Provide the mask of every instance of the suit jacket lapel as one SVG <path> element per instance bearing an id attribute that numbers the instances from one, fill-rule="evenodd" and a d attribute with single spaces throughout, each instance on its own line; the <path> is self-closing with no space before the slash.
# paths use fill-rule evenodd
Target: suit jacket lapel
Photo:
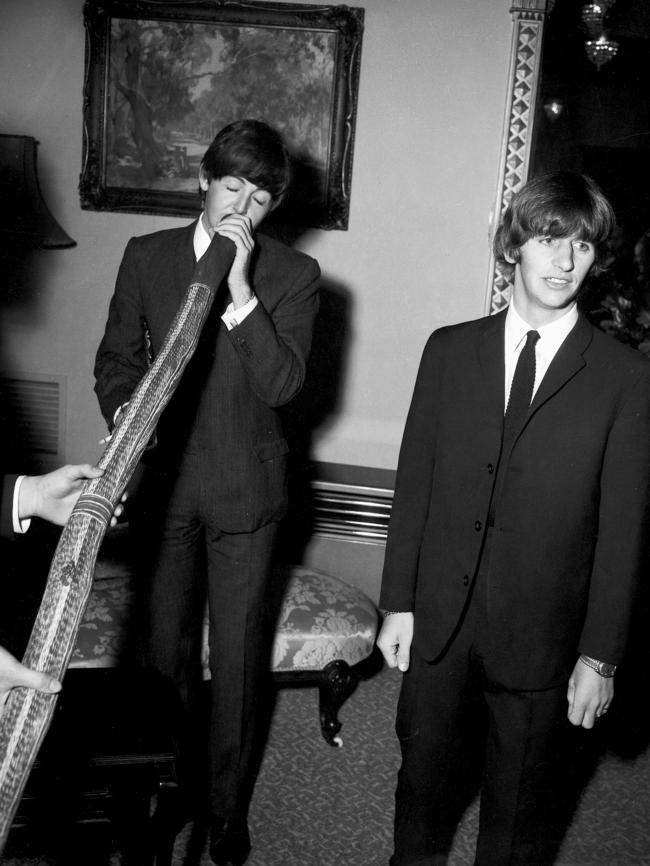
<path id="1" fill-rule="evenodd" d="M 556 393 L 585 366 L 584 353 L 593 338 L 593 329 L 587 320 L 581 315 L 555 356 L 541 382 L 531 404 L 529 418 L 549 399 Z"/>
<path id="2" fill-rule="evenodd" d="M 193 244 L 194 233 L 197 221 L 195 221 L 186 227 L 183 233 L 179 236 L 178 245 L 172 252 L 172 261 L 171 265 L 173 276 L 173 289 L 177 299 L 177 309 L 184 297 L 192 276 L 196 261 Z"/>
<path id="3" fill-rule="evenodd" d="M 486 325 L 477 346 L 478 359 L 484 375 L 483 381 L 484 385 L 485 420 L 499 425 L 502 430 L 505 401 L 504 371 L 505 367 L 504 350 L 504 334 L 506 310 L 485 319 Z M 555 356 L 536 392 L 522 431 L 540 407 L 556 393 L 585 366 L 584 353 L 593 338 L 593 329 L 589 322 L 581 315 Z"/>

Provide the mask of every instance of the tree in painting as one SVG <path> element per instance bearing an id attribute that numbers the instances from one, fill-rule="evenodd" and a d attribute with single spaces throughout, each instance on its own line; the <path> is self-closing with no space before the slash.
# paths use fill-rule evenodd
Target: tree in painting
<path id="1" fill-rule="evenodd" d="M 244 117 L 264 119 L 281 131 L 292 149 L 324 182 L 330 137 L 332 92 L 334 76 L 335 35 L 329 32 L 260 26 L 251 27 L 125 19 L 113 19 L 111 32 L 107 118 L 107 181 L 109 185 L 166 190 L 195 190 L 197 173 L 201 157 L 216 132 L 226 124 Z"/>

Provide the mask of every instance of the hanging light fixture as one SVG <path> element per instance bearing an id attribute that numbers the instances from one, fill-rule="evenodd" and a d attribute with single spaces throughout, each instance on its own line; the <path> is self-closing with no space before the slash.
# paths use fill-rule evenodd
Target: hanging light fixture
<path id="1" fill-rule="evenodd" d="M 595 64 L 598 70 L 606 63 L 615 57 L 619 47 L 618 42 L 609 38 L 605 29 L 605 18 L 608 12 L 614 4 L 615 0 L 597 0 L 597 2 L 587 3 L 582 6 L 581 13 L 581 18 L 587 34 L 589 38 L 585 42 L 585 50 L 590 61 Z"/>
<path id="2" fill-rule="evenodd" d="M 39 186 L 36 165 L 36 140 L 28 136 L 0 134 L 0 246 L 6 243 L 44 249 L 65 248 L 75 246 L 76 242 L 64 231 L 47 207 Z"/>
<path id="3" fill-rule="evenodd" d="M 548 120 L 553 123 L 559 119 L 563 113 L 565 108 L 563 100 L 557 97 L 549 97 L 544 101 L 543 106 L 544 112 Z"/>
<path id="4" fill-rule="evenodd" d="M 609 39 L 604 33 L 595 40 L 586 40 L 585 45 L 586 53 L 590 60 L 597 66 L 598 70 L 606 63 L 613 59 L 617 54 L 619 45 L 616 41 Z"/>
<path id="5" fill-rule="evenodd" d="M 588 34 L 591 39 L 596 39 L 603 33 L 604 19 L 606 11 L 605 5 L 601 3 L 588 3 L 583 6 L 581 12 L 581 18 Z"/>

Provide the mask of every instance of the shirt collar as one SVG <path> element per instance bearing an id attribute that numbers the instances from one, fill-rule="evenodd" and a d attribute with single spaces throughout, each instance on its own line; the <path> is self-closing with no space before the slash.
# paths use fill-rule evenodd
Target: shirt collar
<path id="1" fill-rule="evenodd" d="M 210 245 L 211 239 L 203 224 L 203 211 L 199 218 L 194 231 L 193 244 L 196 260 L 198 261 L 206 251 Z"/>
<path id="2" fill-rule="evenodd" d="M 521 317 L 515 308 L 514 303 L 510 303 L 506 316 L 505 329 L 505 349 L 506 357 L 515 352 L 523 341 L 528 331 L 537 330 L 540 336 L 536 349 L 540 354 L 553 356 L 557 351 L 577 322 L 579 317 L 576 302 L 571 306 L 562 317 L 546 325 L 534 328 Z"/>

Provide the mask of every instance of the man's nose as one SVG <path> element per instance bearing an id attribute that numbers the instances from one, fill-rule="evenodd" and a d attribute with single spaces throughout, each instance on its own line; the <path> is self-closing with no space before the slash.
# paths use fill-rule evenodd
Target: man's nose
<path id="1" fill-rule="evenodd" d="M 559 268 L 564 271 L 569 271 L 573 269 L 574 265 L 573 247 L 570 241 L 562 240 L 556 249 L 553 262 Z"/>
<path id="2" fill-rule="evenodd" d="M 237 198 L 234 204 L 234 210 L 237 214 L 244 215 L 247 213 L 250 202 L 250 196 L 242 192 Z"/>

